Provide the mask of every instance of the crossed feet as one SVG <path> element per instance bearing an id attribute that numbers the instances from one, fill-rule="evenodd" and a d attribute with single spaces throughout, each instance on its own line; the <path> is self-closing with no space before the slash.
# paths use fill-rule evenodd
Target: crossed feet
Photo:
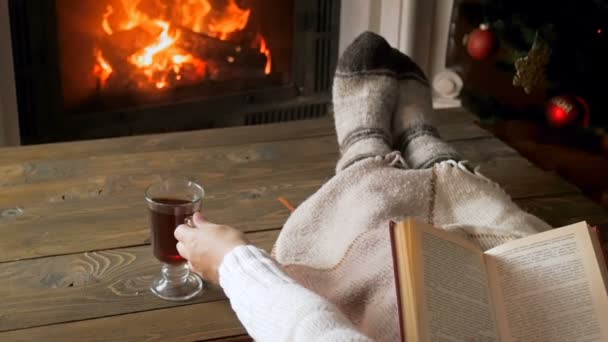
<path id="1" fill-rule="evenodd" d="M 456 151 L 440 138 L 436 128 L 431 124 L 432 102 L 431 93 L 428 81 L 421 69 L 406 55 L 393 48 L 379 35 L 366 31 L 358 37 L 348 46 L 339 60 L 334 79 L 333 92 L 334 119 L 341 156 L 335 169 L 338 172 L 365 158 L 388 154 L 395 150 L 400 152 L 405 159 L 406 167 L 413 168 L 428 168 L 440 161 L 460 158 Z"/>

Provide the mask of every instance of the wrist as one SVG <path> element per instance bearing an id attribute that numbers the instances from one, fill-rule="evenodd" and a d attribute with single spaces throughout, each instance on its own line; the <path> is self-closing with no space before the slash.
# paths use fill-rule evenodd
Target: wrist
<path id="1" fill-rule="evenodd" d="M 293 282 L 283 271 L 277 262 L 273 259 L 264 251 L 252 245 L 241 245 L 236 247 L 229 253 L 225 257 L 218 270 L 219 279 L 219 283 L 229 297 L 232 290 L 243 289 L 244 284 L 253 283 L 264 286 L 269 284 L 286 283 L 291 283 Z"/>
<path id="2" fill-rule="evenodd" d="M 244 253 L 238 250 L 248 246 L 251 246 L 244 243 L 242 244 L 236 244 L 232 245 L 225 249 L 225 251 L 219 261 L 217 268 L 218 274 L 223 265 L 231 258 L 234 258 L 233 254 L 238 253 Z M 251 247 L 255 248 L 256 247 L 252 246 Z"/>
<path id="3" fill-rule="evenodd" d="M 221 260 L 219 260 L 218 266 L 218 270 L 229 255 L 234 252 L 237 248 L 245 246 L 249 245 L 248 244 L 244 242 L 239 242 L 241 243 L 234 243 L 227 246 L 226 247 L 223 252 L 221 256 Z"/>

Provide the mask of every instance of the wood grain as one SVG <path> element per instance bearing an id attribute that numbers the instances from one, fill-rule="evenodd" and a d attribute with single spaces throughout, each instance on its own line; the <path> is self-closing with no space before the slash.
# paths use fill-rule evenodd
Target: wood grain
<path id="1" fill-rule="evenodd" d="M 18 216 L 0 219 L 0 232 L 11 239 L 0 239 L 0 257 L 2 261 L 103 249 L 144 244 L 148 240 L 147 213 L 143 199 L 143 189 L 105 197 L 99 197 L 86 200 L 63 201 L 31 208 L 25 207 Z M 208 194 L 203 203 L 203 209 L 210 220 L 236 226 L 245 231 L 272 229 L 281 227 L 290 212 L 276 199 L 281 195 L 297 205 L 316 190 L 333 171 L 333 160 L 321 161 L 312 166 L 304 160 L 289 167 L 260 178 L 225 184 L 226 188 L 215 192 L 208 189 Z"/>
<path id="2" fill-rule="evenodd" d="M 568 195 L 545 197 L 541 197 L 516 200 L 521 208 L 543 219 L 552 226 L 557 228 L 582 221 L 586 221 L 591 224 L 602 224 L 608 222 L 608 210 L 590 200 L 582 195 L 576 194 Z"/>
<path id="3" fill-rule="evenodd" d="M 160 271 L 160 263 L 153 257 L 149 246 L 134 247 L 94 252 L 90 252 L 0 264 L 0 295 L 3 299 L 0 303 L 0 331 L 4 331 L 72 321 L 178 306 L 184 304 L 166 301 L 156 298 L 148 289 L 150 282 Z M 276 229 L 268 232 L 252 233 L 247 235 L 253 244 L 270 251 L 280 230 Z M 189 304 L 221 300 L 225 298 L 222 291 L 216 287 L 209 287 L 204 294 L 188 302 Z"/>
<path id="4" fill-rule="evenodd" d="M 137 342 L 144 341 L 148 342 L 161 341 L 200 341 L 213 340 L 227 336 L 239 335 L 245 333 L 244 329 L 231 309 L 227 300 L 195 304 L 101 318 L 40 327 L 6 332 L 0 332 L 0 341 L 23 342 L 37 341 L 86 342 L 125 342 L 132 341 Z"/>
<path id="5" fill-rule="evenodd" d="M 5 172 L 4 177 L 0 178 L 0 190 L 10 192 L 11 196 L 0 197 L 0 208 L 6 208 L 12 205 L 33 207 L 38 203 L 45 206 L 49 203 L 78 200 L 108 196 L 124 190 L 144 190 L 146 186 L 166 175 L 185 175 L 202 179 L 207 187 L 212 187 L 217 179 L 227 181 L 241 177 L 262 177 L 266 174 L 256 174 L 252 168 L 266 166 L 266 172 L 275 170 L 278 160 L 283 164 L 306 158 L 308 152 L 312 157 L 329 152 L 335 160 L 337 150 L 334 138 L 328 137 L 323 139 L 305 140 L 272 144 L 251 144 L 238 147 L 225 147 L 130 154 L 125 153 L 118 156 L 87 156 L 80 159 L 52 159 L 41 161 L 27 161 L 21 164 L 16 161 L 2 166 Z M 258 164 L 263 161 L 276 163 L 263 165 Z"/>
<path id="6" fill-rule="evenodd" d="M 93 174 L 77 179 L 68 177 L 67 181 L 53 179 L 37 184 L 6 185 L 0 189 L 11 196 L 0 196 L 0 213 L 0 231 L 14 238 L 0 240 L 0 261 L 10 260 L 54 254 L 103 249 L 142 244 L 147 239 L 146 216 L 143 199 L 144 189 L 150 184 L 169 174 L 185 175 L 192 179 L 201 181 L 208 194 L 203 204 L 211 219 L 232 224 L 250 222 L 244 229 L 255 230 L 279 227 L 288 214 L 277 200 L 277 196 L 285 196 L 296 203 L 302 200 L 332 174 L 336 152 L 332 150 L 335 138 L 322 137 L 317 139 L 248 145 L 233 149 L 221 147 L 206 151 L 189 152 L 174 165 L 173 171 L 158 171 L 168 156 L 151 153 L 139 157 L 139 162 L 130 164 L 134 168 L 127 172 L 116 163 L 114 157 L 102 157 L 93 161 L 97 165 L 89 166 L 90 172 L 98 174 L 105 186 L 101 188 L 87 180 L 96 178 Z M 70 171 L 71 167 L 66 163 L 65 170 Z M 117 175 L 117 169 L 122 169 L 122 175 Z M 143 167 L 138 164 L 149 164 Z"/>
<path id="7" fill-rule="evenodd" d="M 334 135 L 334 128 L 333 117 L 330 115 L 324 118 L 309 120 L 252 126 L 235 127 L 149 135 L 60 143 L 0 148 L 0 165 L 40 160 L 81 158 L 93 156 L 105 156 L 109 155 L 167 151 L 183 149 L 192 149 L 219 146 L 229 146 L 262 142 L 266 142 Z M 433 120 L 444 139 L 451 140 L 490 136 L 490 133 L 473 123 L 478 119 L 471 114 L 461 109 L 442 109 L 434 111 Z"/>
<path id="8" fill-rule="evenodd" d="M 235 336 L 231 337 L 208 340 L 205 341 L 212 342 L 252 342 L 253 340 L 250 336 L 246 335 L 238 335 L 240 336 Z"/>
<path id="9" fill-rule="evenodd" d="M 555 173 L 543 171 L 521 156 L 513 149 L 497 139 L 479 139 L 453 142 L 452 145 L 463 155 L 464 159 L 471 161 L 471 166 L 478 166 L 481 173 L 499 184 L 514 198 L 522 198 L 538 196 L 546 196 L 559 194 L 578 193 L 579 189 L 563 180 Z"/>
<path id="10" fill-rule="evenodd" d="M 472 114 L 462 109 L 441 109 L 435 111 L 434 115 L 431 118 L 431 120 L 438 130 L 442 138 L 447 141 L 452 141 L 472 139 L 488 137 L 492 137 L 491 133 L 477 125 L 478 118 Z"/>
<path id="11" fill-rule="evenodd" d="M 23 161 L 50 160 L 57 160 L 95 156 L 105 156 L 123 154 L 170 151 L 174 150 L 203 148 L 221 146 L 228 146 L 314 137 L 332 135 L 334 131 L 333 121 L 330 117 L 326 118 L 264 125 L 235 127 L 172 133 L 115 138 L 25 146 L 17 147 L 0 148 L 0 165 Z"/>
<path id="12" fill-rule="evenodd" d="M 226 157 L 233 162 L 245 163 L 258 160 L 276 160 L 285 155 L 285 148 L 292 149 L 294 145 L 301 147 L 292 151 L 294 155 L 303 157 L 300 151 L 318 152 L 314 146 L 308 146 L 306 141 L 320 141 L 305 139 L 312 136 L 317 137 L 322 136 L 327 137 L 329 146 L 335 149 L 335 137 L 332 130 L 326 129 L 328 119 L 304 121 L 317 123 L 320 133 L 312 134 L 309 126 L 302 130 L 285 129 L 271 124 L 278 133 L 278 138 L 257 127 L 251 127 L 253 133 L 259 130 L 259 134 L 252 133 L 230 140 L 221 146 L 211 143 L 217 141 L 224 142 L 225 139 L 216 138 L 216 130 L 102 140 L 94 142 L 87 141 L 0 149 L 0 186 L 41 183 L 47 181 L 59 182 L 72 180 L 76 177 L 85 177 L 96 182 L 98 190 L 103 190 L 103 182 L 111 169 L 113 177 L 136 174 L 144 170 L 154 169 L 158 172 L 176 172 L 176 168 L 203 165 L 221 168 Z M 489 137 L 489 133 L 475 125 L 465 114 L 442 113 L 439 129 L 448 141 L 454 140 Z M 266 139 L 271 142 L 287 140 L 299 140 L 290 144 L 260 144 L 258 136 L 274 136 Z M 226 136 L 234 136 L 229 129 Z M 208 142 L 208 134 L 214 138 Z M 242 128 L 233 128 L 239 133 Z M 204 141 L 198 145 L 192 142 Z M 276 146 L 276 150 L 267 146 Z M 285 137 L 285 132 L 291 132 Z M 252 140 L 246 144 L 247 139 Z"/>
<path id="13" fill-rule="evenodd" d="M 43 181 L 35 184 L 6 185 L 0 189 L 11 195 L 0 197 L 0 232 L 12 238 L 0 240 L 0 262 L 28 258 L 138 245 L 145 243 L 148 237 L 146 213 L 142 196 L 145 187 L 168 173 L 157 173 L 168 156 L 167 151 L 136 156 L 142 164 L 154 163 L 154 167 L 144 168 L 133 162 L 128 173 L 111 157 L 94 158 L 95 166 L 87 166 L 92 176 Z M 195 180 L 201 180 L 208 194 L 204 202 L 204 209 L 210 219 L 240 227 L 245 231 L 279 228 L 289 214 L 277 200 L 279 196 L 285 197 L 296 205 L 314 192 L 332 175 L 337 154 L 334 137 L 318 137 L 299 140 L 237 146 L 232 149 L 225 147 L 214 147 L 193 157 L 189 151 L 179 163 L 188 173 L 181 173 Z M 492 137 L 454 142 L 454 146 L 468 159 L 479 165 L 482 173 L 500 183 L 515 198 L 579 192 L 555 175 L 538 169 L 501 142 Z M 179 174 L 180 170 L 176 161 L 173 171 Z M 199 174 L 193 170 L 202 169 Z"/>
<path id="14" fill-rule="evenodd" d="M 321 137 L 231 146 L 223 146 L 195 149 L 182 149 L 169 151 L 111 155 L 98 157 L 96 156 L 77 159 L 52 159 L 6 165 L 3 167 L 13 170 L 4 174 L 0 179 L 0 186 L 5 187 L 16 186 L 26 184 L 38 184 L 46 182 L 61 182 L 66 180 L 87 179 L 110 175 L 114 177 L 119 176 L 129 176 L 153 173 L 163 175 L 169 175 L 193 172 L 201 175 L 210 182 L 233 178 L 254 176 L 248 168 L 252 163 L 261 162 L 274 162 L 273 166 L 277 168 L 279 163 L 287 162 L 308 157 L 330 154 L 334 155 L 337 149 L 334 137 L 330 136 Z"/>

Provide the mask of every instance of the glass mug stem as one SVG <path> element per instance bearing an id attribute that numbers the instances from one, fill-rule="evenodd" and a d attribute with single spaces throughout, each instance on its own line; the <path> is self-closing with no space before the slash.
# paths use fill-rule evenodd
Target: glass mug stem
<path id="1" fill-rule="evenodd" d="M 167 283 L 172 284 L 180 285 L 187 281 L 187 279 L 190 273 L 189 267 L 186 263 L 182 263 L 184 264 L 178 265 L 164 264 L 161 269 L 162 278 L 163 277 Z"/>
<path id="2" fill-rule="evenodd" d="M 204 285 L 201 279 L 189 269 L 189 268 L 186 262 L 179 264 L 164 264 L 161 269 L 161 276 L 153 281 L 151 288 L 151 291 L 160 298 L 173 301 L 182 301 L 191 299 L 200 293 L 203 289 Z"/>

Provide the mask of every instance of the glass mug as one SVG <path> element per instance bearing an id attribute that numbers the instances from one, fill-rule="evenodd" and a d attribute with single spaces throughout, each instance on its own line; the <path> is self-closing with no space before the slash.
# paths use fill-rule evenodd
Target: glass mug
<path id="1" fill-rule="evenodd" d="M 204 190 L 201 186 L 182 177 L 173 177 L 154 184 L 148 187 L 145 192 L 145 199 L 149 210 L 151 241 L 154 256 L 163 263 L 160 276 L 154 279 L 150 288 L 155 295 L 165 300 L 180 301 L 191 299 L 202 291 L 204 286 L 202 281 L 195 273 L 191 272 L 186 260 L 180 256 L 176 248 L 177 241 L 174 236 L 175 227 L 188 222 L 191 216 L 196 212 L 201 210 Z"/>

